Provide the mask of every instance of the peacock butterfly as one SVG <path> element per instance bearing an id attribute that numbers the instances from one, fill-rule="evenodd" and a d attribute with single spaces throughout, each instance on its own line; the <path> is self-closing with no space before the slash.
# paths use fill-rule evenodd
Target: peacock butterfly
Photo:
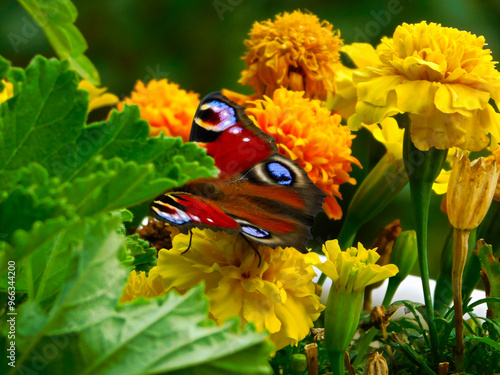
<path id="1" fill-rule="evenodd" d="M 245 113 L 244 108 L 231 101 L 220 93 L 211 93 L 201 101 L 194 118 L 189 140 L 200 143 L 205 146 L 208 154 L 213 157 L 220 172 L 217 178 L 201 179 L 191 182 L 157 197 L 150 206 L 151 212 L 155 218 L 177 227 L 185 233 L 194 227 L 225 231 L 229 233 L 240 233 L 248 239 L 271 247 L 290 246 L 306 254 L 306 242 L 310 235 L 309 228 L 313 223 L 315 214 L 320 210 L 326 194 L 312 183 L 307 174 L 297 163 L 278 153 L 274 138 L 255 126 Z"/>

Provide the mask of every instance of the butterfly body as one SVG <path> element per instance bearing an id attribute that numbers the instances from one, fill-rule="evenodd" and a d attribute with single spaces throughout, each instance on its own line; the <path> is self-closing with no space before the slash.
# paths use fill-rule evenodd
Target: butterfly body
<path id="1" fill-rule="evenodd" d="M 282 155 L 278 154 L 276 144 L 273 138 L 254 125 L 246 115 L 243 107 L 237 105 L 219 93 L 213 93 L 203 99 L 193 121 L 190 140 L 204 144 L 209 155 L 213 157 L 220 172 L 217 178 L 205 179 L 194 181 L 156 198 L 151 205 L 151 211 L 156 218 L 178 227 L 181 231 L 185 232 L 194 227 L 224 230 L 230 233 L 240 233 L 253 241 L 273 247 L 280 246 L 291 246 L 306 253 L 305 244 L 309 236 L 309 228 L 313 223 L 315 214 L 321 209 L 325 194 L 311 182 L 307 174 L 298 164 Z"/>

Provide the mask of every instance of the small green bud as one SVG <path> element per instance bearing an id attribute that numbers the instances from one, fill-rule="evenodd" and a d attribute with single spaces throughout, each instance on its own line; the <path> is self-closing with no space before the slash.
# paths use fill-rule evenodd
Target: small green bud
<path id="1" fill-rule="evenodd" d="M 399 268 L 399 272 L 394 276 L 389 279 L 388 287 L 384 298 L 383 305 L 384 307 L 388 308 L 397 289 L 401 283 L 409 274 L 417 261 L 418 255 L 416 232 L 412 230 L 408 231 L 404 231 L 399 235 L 394 244 L 391 257 L 391 263 L 395 265 Z"/>
<path id="2" fill-rule="evenodd" d="M 418 258 L 418 254 L 416 233 L 413 229 L 409 231 L 405 231 L 400 234 L 396 240 L 393 248 L 390 262 L 399 268 L 399 272 L 389 280 L 397 281 L 400 283 L 407 277 L 413 268 Z"/>
<path id="3" fill-rule="evenodd" d="M 305 354 L 293 354 L 291 358 L 291 373 L 294 374 L 303 374 L 307 369 L 307 359 Z"/>
<path id="4" fill-rule="evenodd" d="M 368 222 L 385 208 L 399 193 L 408 184 L 408 179 L 402 159 L 396 159 L 392 153 L 386 153 L 372 170 L 365 178 L 357 190 L 350 203 L 348 211 L 348 218 L 362 224 Z"/>

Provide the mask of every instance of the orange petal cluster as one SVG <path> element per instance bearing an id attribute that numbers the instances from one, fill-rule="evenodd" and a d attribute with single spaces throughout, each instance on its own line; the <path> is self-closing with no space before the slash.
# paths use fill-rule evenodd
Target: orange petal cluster
<path id="1" fill-rule="evenodd" d="M 332 25 L 326 21 L 321 22 L 316 15 L 295 11 L 291 13 L 278 14 L 274 21 L 269 20 L 255 23 L 249 33 L 250 39 L 244 41 L 248 51 L 245 58 L 247 69 L 242 72 L 242 76 L 239 82 L 251 86 L 259 96 L 266 95 L 270 96 L 278 87 L 284 87 L 294 91 L 305 91 L 308 97 L 326 100 L 327 92 L 335 92 L 334 77 L 335 67 L 340 57 L 339 51 L 342 43 L 339 32 L 333 29 Z"/>
<path id="2" fill-rule="evenodd" d="M 124 104 L 131 105 L 138 105 L 141 113 L 141 117 L 149 122 L 150 126 L 150 135 L 153 136 L 163 133 L 167 136 L 172 137 L 180 136 L 187 143 L 190 133 L 193 118 L 200 101 L 198 94 L 180 89 L 178 84 L 168 82 L 166 78 L 161 80 L 152 80 L 146 85 L 141 81 L 137 81 L 135 88 L 130 97 L 119 103 L 117 107 L 122 110 Z"/>
<path id="3" fill-rule="evenodd" d="M 347 182 L 353 184 L 357 183 L 349 174 L 353 163 L 361 167 L 360 163 L 351 153 L 352 140 L 355 136 L 351 134 L 349 127 L 341 125 L 341 116 L 337 114 L 332 115 L 329 110 L 321 106 L 321 102 L 317 100 L 304 98 L 304 93 L 292 91 L 282 88 L 276 90 L 271 98 L 265 96 L 263 100 L 251 102 L 254 106 L 246 109 L 246 111 L 261 129 L 275 138 L 280 153 L 295 161 L 306 171 L 313 182 L 329 196 L 325 200 L 324 209 L 330 218 L 338 219 L 342 218 L 342 211 L 336 198 L 341 198 L 340 185 Z"/>

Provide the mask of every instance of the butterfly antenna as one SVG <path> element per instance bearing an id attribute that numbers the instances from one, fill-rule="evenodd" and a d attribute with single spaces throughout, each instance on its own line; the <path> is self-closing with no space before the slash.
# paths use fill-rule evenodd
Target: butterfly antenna
<path id="1" fill-rule="evenodd" d="M 259 268 L 261 264 L 261 256 L 260 254 L 253 243 L 245 236 L 241 233 L 240 234 L 249 245 L 250 245 L 257 255 L 259 259 L 258 266 Z"/>
<path id="2" fill-rule="evenodd" d="M 188 247 L 180 254 L 182 255 L 186 253 L 190 248 L 191 247 L 193 234 L 191 228 L 189 231 L 190 237 Z"/>

